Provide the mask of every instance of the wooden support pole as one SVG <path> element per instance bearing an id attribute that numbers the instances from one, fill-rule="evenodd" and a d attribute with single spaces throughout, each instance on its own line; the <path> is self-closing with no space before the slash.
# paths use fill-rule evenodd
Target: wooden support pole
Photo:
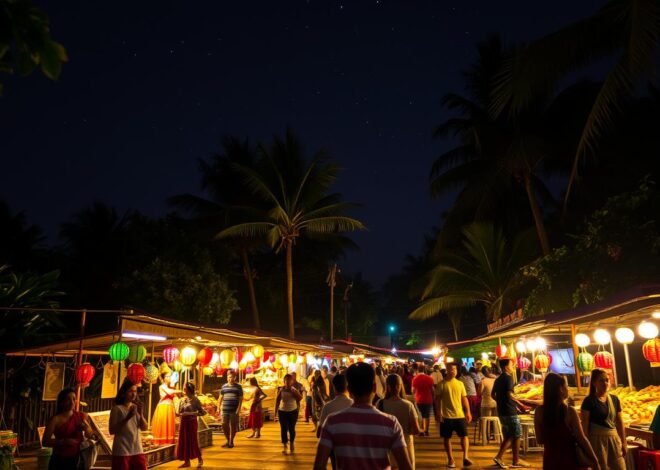
<path id="1" fill-rule="evenodd" d="M 571 340 L 573 349 L 574 359 L 574 367 L 576 375 L 576 381 L 577 389 L 578 393 L 581 393 L 581 380 L 580 371 L 578 365 L 578 358 L 579 352 L 576 343 L 575 344 L 576 329 L 574 324 L 571 324 Z"/>
<path id="2" fill-rule="evenodd" d="M 85 333 L 86 317 L 86 311 L 84 308 L 81 314 L 80 329 L 80 337 L 78 353 L 77 359 L 77 363 L 76 372 L 82 364 L 83 342 L 83 338 Z M 76 390 L 76 411 L 79 411 L 80 404 L 81 390 L 81 386 L 77 383 Z"/>

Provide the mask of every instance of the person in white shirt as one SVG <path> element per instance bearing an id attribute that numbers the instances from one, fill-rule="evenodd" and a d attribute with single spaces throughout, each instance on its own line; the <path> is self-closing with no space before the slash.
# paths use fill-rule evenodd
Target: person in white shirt
<path id="1" fill-rule="evenodd" d="M 320 415 L 319 424 L 317 428 L 317 437 L 321 436 L 322 426 L 328 416 L 333 413 L 348 408 L 353 405 L 353 401 L 349 396 L 346 377 L 344 374 L 338 374 L 333 377 L 333 382 L 332 384 L 336 393 L 335 398 L 328 402 L 324 405 Z M 333 470 L 336 470 L 336 461 L 334 452 L 331 452 L 330 457 Z"/>
<path id="2" fill-rule="evenodd" d="M 141 402 L 136 401 L 137 395 L 137 386 L 126 379 L 120 388 L 115 401 L 116 405 L 112 408 L 109 419 L 109 433 L 114 436 L 112 451 L 112 470 L 122 470 L 126 469 L 139 470 L 147 470 L 146 458 L 141 443 L 140 430 L 145 431 L 149 428 L 143 416 L 143 407 Z"/>

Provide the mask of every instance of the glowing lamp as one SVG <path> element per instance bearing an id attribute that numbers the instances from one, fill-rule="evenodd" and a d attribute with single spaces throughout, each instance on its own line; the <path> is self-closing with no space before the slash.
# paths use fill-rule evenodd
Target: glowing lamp
<path id="1" fill-rule="evenodd" d="M 93 366 L 89 363 L 82 363 L 76 370 L 76 382 L 79 387 L 83 388 L 88 387 L 95 374 L 95 370 Z"/>
<path id="2" fill-rule="evenodd" d="M 642 351 L 645 359 L 651 362 L 660 362 L 660 339 L 654 338 L 646 341 L 643 346 Z"/>
<path id="3" fill-rule="evenodd" d="M 581 352 L 583 353 L 579 353 L 577 361 L 578 368 L 582 373 L 591 372 L 594 368 L 594 359 L 591 354 L 586 352 Z"/>
<path id="4" fill-rule="evenodd" d="M 229 367 L 231 363 L 235 360 L 235 355 L 233 350 L 229 349 L 224 349 L 220 354 L 220 364 L 225 368 Z"/>
<path id="5" fill-rule="evenodd" d="M 150 364 L 145 367 L 145 375 L 143 379 L 144 383 L 152 384 L 156 383 L 156 382 L 158 378 L 159 372 L 158 368 L 154 365 Z"/>
<path id="6" fill-rule="evenodd" d="M 290 353 L 288 359 L 288 363 L 293 363 L 295 364 L 297 359 L 297 355 L 292 353 Z"/>
<path id="7" fill-rule="evenodd" d="M 638 326 L 638 331 L 639 335 L 646 339 L 652 339 L 658 336 L 659 331 L 657 326 L 653 323 L 649 322 L 643 322 Z"/>
<path id="8" fill-rule="evenodd" d="M 279 362 L 282 366 L 283 367 L 287 367 L 289 360 L 289 358 L 287 354 L 281 354 L 279 358 Z"/>
<path id="9" fill-rule="evenodd" d="M 181 372 L 182 371 L 184 366 L 183 365 L 181 361 L 177 360 L 173 362 L 172 365 L 173 370 L 177 372 Z"/>
<path id="10" fill-rule="evenodd" d="M 253 354 L 255 358 L 262 358 L 264 355 L 264 349 L 262 346 L 258 345 L 257 345 L 252 348 L 252 354 Z"/>
<path id="11" fill-rule="evenodd" d="M 518 341 L 516 344 L 516 349 L 518 352 L 519 353 L 524 354 L 526 351 L 526 346 L 524 342 L 522 341 Z"/>
<path id="12" fill-rule="evenodd" d="M 214 368 L 209 366 L 205 366 L 204 368 L 203 366 L 202 372 L 204 376 L 210 376 L 213 374 L 214 370 Z"/>
<path id="13" fill-rule="evenodd" d="M 187 346 L 182 349 L 180 359 L 181 362 L 184 366 L 188 367 L 195 363 L 197 356 L 197 352 L 192 346 Z"/>
<path id="14" fill-rule="evenodd" d="M 452 363 L 454 362 L 454 358 L 450 357 L 446 357 L 445 362 L 448 363 Z"/>
<path id="15" fill-rule="evenodd" d="M 127 344 L 121 342 L 115 342 L 109 347 L 108 351 L 110 358 L 114 361 L 123 361 L 128 358 L 130 350 Z"/>
<path id="16" fill-rule="evenodd" d="M 128 366 L 127 373 L 127 378 L 135 385 L 140 384 L 143 380 L 146 374 L 144 366 L 140 363 L 134 363 Z"/>
<path id="17" fill-rule="evenodd" d="M 622 344 L 631 344 L 634 339 L 634 332 L 629 328 L 618 328 L 615 332 L 615 336 L 618 342 Z"/>
<path id="18" fill-rule="evenodd" d="M 298 355 L 296 358 L 296 364 L 299 365 L 304 363 L 305 359 L 302 355 Z"/>
<path id="19" fill-rule="evenodd" d="M 539 351 L 545 351 L 547 347 L 547 344 L 544 338 L 540 337 L 537 337 L 535 340 L 538 352 Z"/>
<path id="20" fill-rule="evenodd" d="M 163 359 L 167 364 L 171 364 L 178 360 L 179 356 L 180 356 L 180 352 L 176 347 L 172 346 L 169 346 L 163 349 Z"/>
<path id="21" fill-rule="evenodd" d="M 656 319 L 660 319 L 660 310 L 656 310 L 652 313 L 652 317 Z"/>
<path id="22" fill-rule="evenodd" d="M 584 348 L 590 345 L 590 339 L 588 335 L 581 333 L 576 335 L 575 336 L 575 344 L 579 347 Z"/>
<path id="23" fill-rule="evenodd" d="M 307 365 L 314 365 L 315 363 L 315 358 L 313 354 L 311 353 L 307 353 L 306 356 L 306 361 Z"/>
<path id="24" fill-rule="evenodd" d="M 146 348 L 141 345 L 134 345 L 130 347 L 128 358 L 129 362 L 134 363 L 140 363 L 146 358 L 147 352 Z"/>
<path id="25" fill-rule="evenodd" d="M 594 354 L 594 363 L 596 367 L 606 369 L 613 369 L 614 357 L 610 352 L 606 351 L 599 351 Z"/>
<path id="26" fill-rule="evenodd" d="M 500 358 L 506 357 L 508 351 L 506 346 L 502 344 L 503 345 L 500 345 L 496 346 L 495 351 L 495 355 L 499 358 Z"/>
<path id="27" fill-rule="evenodd" d="M 211 349 L 209 348 L 202 348 L 197 355 L 197 360 L 200 366 L 204 367 L 211 363 L 213 357 L 213 353 Z"/>
<path id="28" fill-rule="evenodd" d="M 593 334 L 595 342 L 600 345 L 604 345 L 609 344 L 611 340 L 611 336 L 609 332 L 607 330 L 601 329 L 597 329 Z"/>
<path id="29" fill-rule="evenodd" d="M 255 361 L 255 357 L 253 353 L 250 351 L 249 351 L 245 353 L 244 358 L 248 363 L 252 363 Z"/>
<path id="30" fill-rule="evenodd" d="M 220 356 L 217 352 L 213 352 L 210 364 L 212 364 L 214 365 L 220 362 Z"/>
<path id="31" fill-rule="evenodd" d="M 239 366 L 238 362 L 235 359 L 230 363 L 229 368 L 233 370 L 237 370 Z"/>
<path id="32" fill-rule="evenodd" d="M 536 341 L 533 339 L 528 339 L 526 343 L 526 348 L 529 352 L 533 353 L 538 349 Z"/>
<path id="33" fill-rule="evenodd" d="M 431 350 L 431 354 L 435 357 L 439 356 L 440 352 L 440 348 L 436 347 L 433 347 Z"/>
<path id="34" fill-rule="evenodd" d="M 243 357 L 239 363 L 238 362 L 238 367 L 241 371 L 246 369 L 248 363 L 246 359 L 244 358 Z"/>

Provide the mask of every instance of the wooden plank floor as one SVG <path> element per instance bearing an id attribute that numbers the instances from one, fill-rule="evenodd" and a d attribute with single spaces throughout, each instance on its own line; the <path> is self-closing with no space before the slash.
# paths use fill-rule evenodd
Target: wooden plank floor
<path id="1" fill-rule="evenodd" d="M 237 435 L 234 449 L 227 449 L 220 447 L 225 441 L 223 436 L 215 434 L 213 447 L 202 449 L 206 469 L 251 469 L 266 470 L 311 469 L 315 456 L 317 440 L 311 424 L 300 420 L 297 426 L 296 449 L 294 455 L 282 455 L 279 433 L 279 424 L 268 420 L 263 427 L 261 439 L 252 439 L 246 438 L 252 431 L 242 431 Z M 447 461 L 435 423 L 432 423 L 432 437 L 415 438 L 416 468 L 420 470 L 446 468 Z M 491 458 L 497 453 L 497 446 L 493 445 L 486 446 L 472 445 L 470 451 L 470 456 L 474 463 L 471 469 L 496 468 Z M 541 468 L 542 452 L 530 452 L 524 459 L 535 468 Z M 31 470 L 36 468 L 35 458 L 22 458 L 17 462 L 22 470 Z M 181 461 L 173 461 L 156 467 L 158 470 L 175 469 L 181 465 Z M 458 439 L 454 437 L 454 451 L 457 463 L 459 462 L 460 448 Z M 511 464 L 511 453 L 504 457 L 507 463 Z M 472 441 L 474 429 L 470 427 L 470 440 Z M 193 461 L 191 466 L 195 467 L 197 461 Z"/>

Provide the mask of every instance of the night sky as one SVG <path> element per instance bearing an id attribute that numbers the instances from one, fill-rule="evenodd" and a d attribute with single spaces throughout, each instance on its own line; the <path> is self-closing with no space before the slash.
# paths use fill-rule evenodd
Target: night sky
<path id="1" fill-rule="evenodd" d="M 349 200 L 365 205 L 354 214 L 368 224 L 369 232 L 354 236 L 361 249 L 342 263 L 349 272 L 361 271 L 376 285 L 400 270 L 405 253 L 419 253 L 424 234 L 440 222 L 443 209 L 452 201 L 430 201 L 427 178 L 432 161 L 451 143 L 432 139 L 433 128 L 449 116 L 438 104 L 443 93 L 464 91 L 460 73 L 475 59 L 475 43 L 498 31 L 508 43 L 536 38 L 596 10 L 604 1 L 421 1 L 244 0 L 204 2 L 38 2 L 50 16 L 53 37 L 64 44 L 70 57 L 58 82 L 51 82 L 36 73 L 27 78 L 3 78 L 6 93 L 0 100 L 0 198 L 6 200 L 14 211 L 25 210 L 30 222 L 40 225 L 53 242 L 60 223 L 96 199 L 123 210 L 133 208 L 155 217 L 168 211 L 164 200 L 173 194 L 198 191 L 197 159 L 217 152 L 222 135 L 248 136 L 253 140 L 268 140 L 292 127 L 310 154 L 324 146 L 344 169 L 337 189 Z"/>

